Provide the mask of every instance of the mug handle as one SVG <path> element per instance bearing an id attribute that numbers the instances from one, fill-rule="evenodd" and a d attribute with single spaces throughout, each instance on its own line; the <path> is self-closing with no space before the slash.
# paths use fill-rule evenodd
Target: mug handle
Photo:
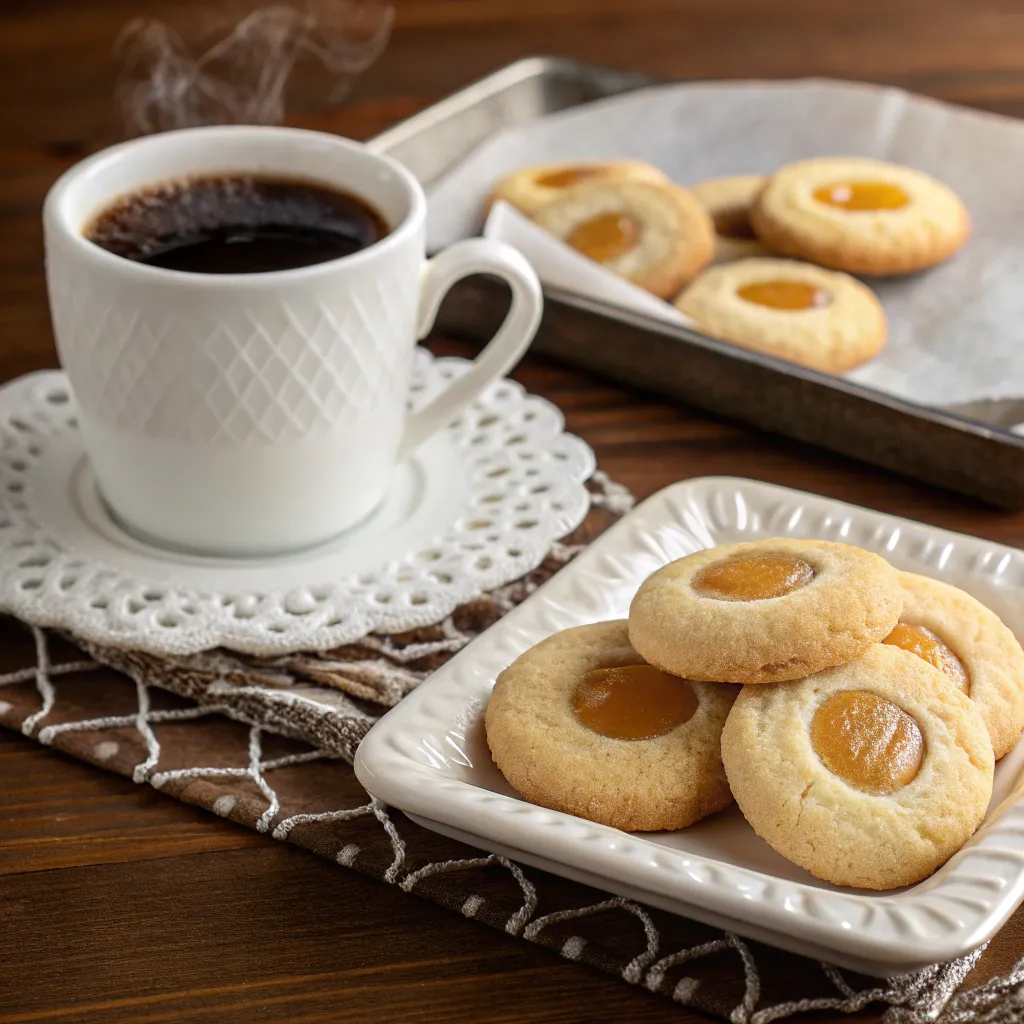
<path id="1" fill-rule="evenodd" d="M 492 274 L 505 280 L 511 288 L 512 302 L 505 319 L 495 335 L 473 362 L 469 370 L 454 380 L 442 393 L 423 408 L 408 417 L 398 453 L 399 460 L 404 459 L 428 438 L 452 420 L 460 410 L 491 382 L 502 376 L 517 363 L 533 339 L 540 321 L 543 305 L 541 286 L 534 269 L 520 252 L 507 244 L 491 239 L 475 238 L 455 243 L 427 262 L 421 286 L 417 341 L 425 337 L 433 325 L 442 300 L 450 288 L 460 279 L 475 273 Z"/>

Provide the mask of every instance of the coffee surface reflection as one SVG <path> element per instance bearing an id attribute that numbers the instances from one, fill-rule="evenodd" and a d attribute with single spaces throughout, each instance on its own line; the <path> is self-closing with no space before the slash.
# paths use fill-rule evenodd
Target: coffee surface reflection
<path id="1" fill-rule="evenodd" d="M 383 218 L 372 206 L 352 195 L 314 182 L 243 175 L 198 177 L 165 183 L 131 193 L 100 212 L 83 232 L 90 241 L 121 257 L 153 266 L 200 274 L 247 274 L 295 269 L 350 255 L 377 242 L 389 232 Z"/>

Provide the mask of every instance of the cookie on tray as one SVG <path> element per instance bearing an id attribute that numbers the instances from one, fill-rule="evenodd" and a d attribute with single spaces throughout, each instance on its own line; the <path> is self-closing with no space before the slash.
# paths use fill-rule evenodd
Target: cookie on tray
<path id="1" fill-rule="evenodd" d="M 565 629 L 528 650 L 499 675 L 486 710 L 486 735 L 493 759 L 509 783 L 530 802 L 624 830 L 655 831 L 681 828 L 732 803 L 719 752 L 721 729 L 739 688 L 721 684 L 691 683 L 648 666 L 629 643 L 626 621 L 618 620 Z"/>
<path id="2" fill-rule="evenodd" d="M 670 298 L 711 260 L 714 248 L 714 232 L 710 217 L 689 192 L 673 184 L 619 180 L 585 183 L 565 189 L 560 196 L 539 209 L 532 217 L 539 225 L 581 253 L 659 297 Z"/>
<path id="3" fill-rule="evenodd" d="M 773 258 L 749 258 L 713 267 L 699 274 L 675 300 L 676 307 L 694 320 L 702 332 L 748 349 L 769 354 L 827 373 L 842 373 L 874 357 L 885 345 L 887 332 L 885 316 L 881 304 L 869 288 L 851 276 L 794 260 Z"/>
<path id="4" fill-rule="evenodd" d="M 625 180 L 667 183 L 667 177 L 653 165 L 637 160 L 621 160 L 605 162 L 565 162 L 540 165 L 524 168 L 503 178 L 494 189 L 490 201 L 504 200 L 531 217 L 543 205 L 559 197 L 566 188 L 586 182 Z"/>
<path id="5" fill-rule="evenodd" d="M 1024 651 L 1014 635 L 991 610 L 958 588 L 921 575 L 903 572 L 899 574 L 903 595 L 903 607 L 899 623 L 883 642 L 900 647 L 924 659 L 938 669 L 975 704 L 988 730 L 996 759 L 1001 758 L 1017 744 L 1024 728 Z"/>
<path id="6" fill-rule="evenodd" d="M 690 190 L 712 219 L 716 235 L 714 262 L 719 263 L 748 257 L 770 255 L 770 251 L 758 238 L 750 221 L 750 209 L 767 181 L 766 177 L 753 175 L 740 175 L 705 180 L 691 186 Z"/>
<path id="7" fill-rule="evenodd" d="M 842 271 L 867 275 L 897 275 L 921 270 L 947 259 L 961 246 L 970 233 L 970 218 L 962 202 L 951 189 L 923 172 L 895 164 L 864 158 L 820 158 L 788 164 L 772 175 L 751 209 L 751 221 L 760 239 L 774 251 Z"/>
<path id="8" fill-rule="evenodd" d="M 892 646 L 874 644 L 861 658 L 794 683 L 744 688 L 733 707 L 723 733 L 722 748 L 728 780 L 739 807 L 755 832 L 785 858 L 833 884 L 882 890 L 912 884 L 934 872 L 971 837 L 985 815 L 993 788 L 993 750 L 978 707 L 924 660 Z"/>
<path id="9" fill-rule="evenodd" d="M 896 570 L 878 555 L 846 544 L 816 540 L 777 538 L 718 546 L 683 557 L 659 569 L 645 580 L 633 599 L 629 613 L 629 638 L 638 653 L 649 663 L 686 679 L 758 684 L 797 679 L 851 660 L 891 633 L 902 609 L 902 593 Z"/>

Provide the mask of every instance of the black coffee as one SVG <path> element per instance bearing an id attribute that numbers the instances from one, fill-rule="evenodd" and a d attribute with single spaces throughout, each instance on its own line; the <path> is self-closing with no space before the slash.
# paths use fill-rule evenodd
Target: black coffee
<path id="1" fill-rule="evenodd" d="M 347 256 L 385 237 L 389 230 L 380 214 L 365 202 L 349 194 L 306 181 L 233 175 L 195 178 L 158 185 L 122 198 L 97 216 L 84 234 L 102 248 L 125 258 L 158 267 L 204 274 L 254 273 L 293 269 Z"/>

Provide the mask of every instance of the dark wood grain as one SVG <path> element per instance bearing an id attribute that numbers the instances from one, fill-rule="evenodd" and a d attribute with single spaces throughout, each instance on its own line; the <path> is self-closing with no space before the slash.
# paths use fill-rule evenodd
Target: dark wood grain
<path id="1" fill-rule="evenodd" d="M 97 772 L 54 752 L 26 759 L 24 749 L 35 745 L 0 732 L 0 868 L 0 875 L 174 857 L 264 845 L 261 837 L 242 829 L 210 829 L 209 814 L 167 800 L 149 787 L 140 787 L 117 775 Z"/>
<path id="2" fill-rule="evenodd" d="M 561 962 L 550 953 L 475 923 L 456 919 L 449 911 L 289 846 L 271 840 L 50 751 L 14 734 L 0 732 L 0 775 L 4 787 L 23 793 L 27 805 L 0 802 L 0 852 L 24 858 L 24 873 L 0 875 L 0 1024 L 67 1019 L 78 1024 L 199 1020 L 443 1022 L 577 1021 L 581 994 L 594 1003 L 590 1021 L 663 1021 L 671 1010 L 663 998 L 639 992 L 583 966 Z M 89 844 L 120 827 L 119 857 L 94 858 Z M 7 837 L 12 824 L 35 835 L 35 859 Z M 181 834 L 205 838 L 202 848 L 181 849 Z M 157 851 L 161 835 L 168 842 L 162 856 Z M 61 870 L 39 870 L 44 861 Z"/>
<path id="3" fill-rule="evenodd" d="M 0 1021 L 171 1021 L 568 1022 L 676 1021 L 694 1019 L 687 1011 L 355 874 L 53 753 L 13 734 L 0 734 Z M 827 75 L 891 83 L 993 111 L 1024 116 L 1024 5 L 1014 0 L 467 0 L 400 0 L 394 41 L 340 111 L 302 110 L 299 122 L 363 138 L 508 60 L 546 51 L 669 77 L 713 78 Z M 191 16 L 205 4 L 126 0 L 8 0 L 0 15 L 0 380 L 55 363 L 43 285 L 40 205 L 45 191 L 65 167 L 121 134 L 113 106 L 113 40 L 126 21 L 141 14 Z M 1001 513 L 847 460 L 636 394 L 534 356 L 516 372 L 519 381 L 564 408 L 569 428 L 594 445 L 602 466 L 641 497 L 680 478 L 709 474 L 743 475 L 805 489 L 1011 544 L 1024 545 L 1024 516 Z M 983 960 L 982 974 L 998 971 L 1024 950 L 1020 914 Z"/>

